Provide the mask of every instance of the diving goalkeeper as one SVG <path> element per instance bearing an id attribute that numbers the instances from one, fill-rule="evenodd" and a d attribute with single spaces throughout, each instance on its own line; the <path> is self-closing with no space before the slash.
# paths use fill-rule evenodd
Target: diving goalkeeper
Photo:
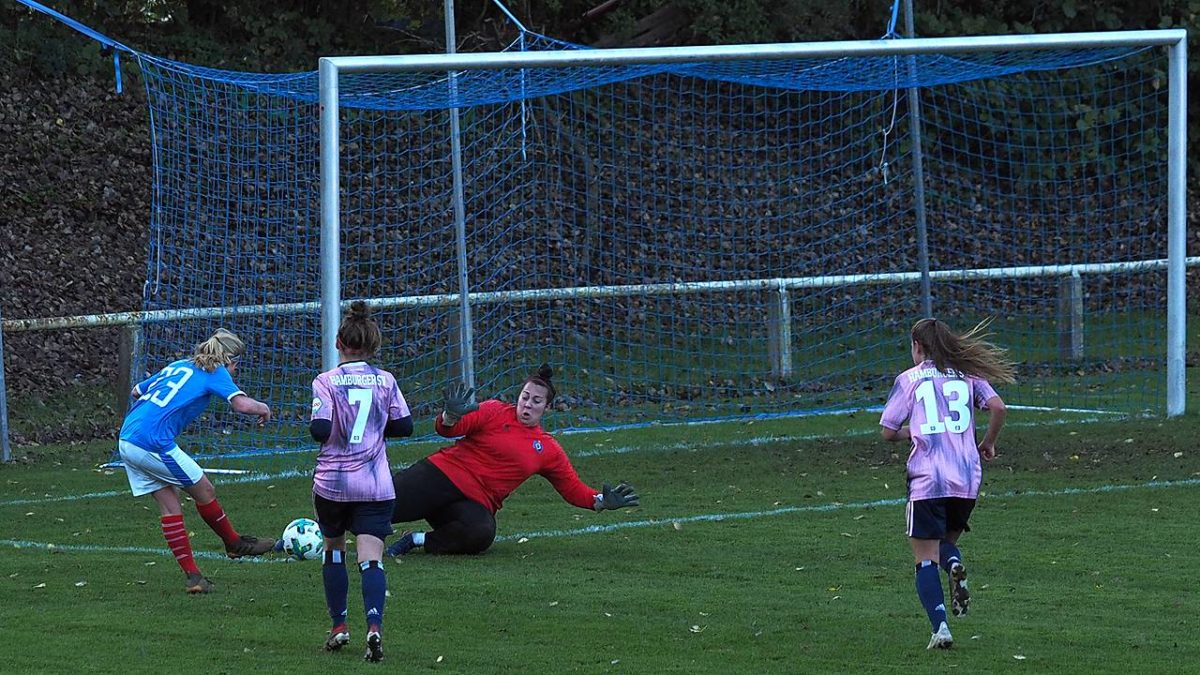
<path id="1" fill-rule="evenodd" d="M 393 475 L 396 499 L 392 523 L 426 520 L 433 529 L 426 531 L 406 532 L 386 550 L 390 556 L 402 556 L 421 546 L 430 554 L 477 554 L 486 551 L 496 539 L 496 514 L 509 494 L 535 473 L 544 476 L 568 504 L 597 511 L 638 506 L 638 496 L 630 485 L 622 483 L 597 490 L 582 482 L 559 443 L 539 425 L 555 396 L 551 367 L 544 365 L 525 380 L 515 406 L 495 399 L 474 403 L 472 390 L 460 384 L 447 391 L 443 410 L 434 421 L 437 433 L 447 438 L 462 437 L 453 444 Z"/>

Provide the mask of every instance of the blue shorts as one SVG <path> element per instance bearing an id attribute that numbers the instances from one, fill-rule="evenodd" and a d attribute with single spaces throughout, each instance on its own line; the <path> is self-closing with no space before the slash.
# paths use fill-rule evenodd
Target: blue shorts
<path id="1" fill-rule="evenodd" d="M 907 535 L 913 538 L 939 540 L 944 538 L 948 532 L 962 532 L 969 531 L 968 521 L 976 503 L 975 499 L 949 497 L 912 501 L 908 502 L 906 508 Z"/>
<path id="2" fill-rule="evenodd" d="M 317 520 L 324 538 L 340 538 L 348 531 L 356 535 L 369 535 L 384 539 L 393 534 L 391 520 L 395 500 L 346 502 L 336 502 L 314 494 L 313 499 Z"/>

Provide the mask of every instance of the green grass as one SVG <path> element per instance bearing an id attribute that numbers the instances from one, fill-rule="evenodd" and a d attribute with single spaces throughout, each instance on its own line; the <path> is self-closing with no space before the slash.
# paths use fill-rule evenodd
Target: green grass
<path id="1" fill-rule="evenodd" d="M 903 533 L 904 447 L 877 440 L 877 414 L 685 426 L 561 436 L 585 481 L 630 480 L 644 496 L 639 510 L 598 514 L 569 507 L 537 477 L 513 494 L 499 515 L 501 540 L 483 557 L 440 558 L 417 553 L 387 567 L 390 589 L 384 643 L 390 670 L 462 673 L 658 672 L 719 673 L 826 672 L 1178 672 L 1182 664 L 1199 662 L 1197 594 L 1187 581 L 1200 575 L 1193 516 L 1200 508 L 1200 466 L 1197 376 L 1191 372 L 1189 414 L 1179 420 L 1139 419 L 1062 424 L 1057 414 L 1014 411 L 1000 442 L 1000 457 L 985 469 L 985 492 L 963 542 L 975 595 L 972 616 L 951 622 L 958 645 L 949 653 L 926 653 L 928 626 L 913 590 L 911 558 Z M 186 597 L 178 567 L 166 553 L 150 498 L 129 497 L 123 473 L 98 471 L 84 457 L 109 445 L 46 449 L 38 461 L 1 467 L 0 623 L 21 635 L 0 645 L 5 672 L 147 672 L 167 668 L 180 672 L 359 672 L 363 634 L 358 580 L 351 574 L 352 650 L 332 655 L 319 650 L 327 625 L 318 563 L 236 563 L 219 558 L 220 544 L 191 507 L 184 512 L 201 567 L 219 586 L 206 597 Z M 213 476 L 235 527 L 250 533 L 275 534 L 292 518 L 310 514 L 309 480 L 294 477 L 239 483 Z M 413 461 L 437 446 L 417 444 L 392 448 L 393 463 Z M 269 471 L 310 468 L 311 454 L 271 460 Z M 224 460 L 221 467 L 262 468 L 260 460 Z M 623 522 L 629 527 L 590 532 L 579 528 Z"/>

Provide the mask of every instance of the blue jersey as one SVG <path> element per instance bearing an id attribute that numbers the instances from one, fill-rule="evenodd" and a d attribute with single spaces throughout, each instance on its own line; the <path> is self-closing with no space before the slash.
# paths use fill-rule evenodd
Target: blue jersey
<path id="1" fill-rule="evenodd" d="M 219 396 L 228 401 L 243 393 L 234 383 L 226 367 L 222 365 L 209 374 L 187 359 L 173 362 L 151 377 L 137 385 L 137 390 L 142 393 L 126 415 L 119 438 L 145 450 L 164 453 L 176 444 L 175 439 L 184 428 L 205 410 L 212 395 Z"/>

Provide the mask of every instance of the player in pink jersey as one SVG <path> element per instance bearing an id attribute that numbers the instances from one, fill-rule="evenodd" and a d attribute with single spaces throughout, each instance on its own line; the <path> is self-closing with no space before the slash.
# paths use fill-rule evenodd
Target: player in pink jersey
<path id="1" fill-rule="evenodd" d="M 410 410 L 392 374 L 366 363 L 381 346 L 382 336 L 364 301 L 355 301 L 339 328 L 336 344 L 339 355 L 339 366 L 314 378 L 310 433 L 321 445 L 314 474 L 313 498 L 317 520 L 324 538 L 323 583 L 332 626 L 324 647 L 333 652 L 348 644 L 350 636 L 346 623 L 348 580 L 345 564 L 346 530 L 354 532 L 368 629 L 365 660 L 378 662 L 383 657 L 381 631 L 387 586 L 382 561 L 384 539 L 393 532 L 390 521 L 395 498 L 384 438 L 410 436 L 413 428 Z"/>
<path id="2" fill-rule="evenodd" d="M 937 563 L 948 573 L 954 616 L 966 615 L 969 605 L 966 570 L 956 543 L 963 532 L 969 530 L 968 521 L 975 504 L 981 480 L 980 458 L 990 462 L 995 456 L 995 445 L 1007 411 L 989 381 L 1013 383 L 1015 369 L 1002 350 L 983 340 L 988 321 L 982 322 L 963 335 L 954 334 L 945 323 L 935 319 L 921 319 L 911 330 L 911 353 L 914 365 L 896 378 L 881 417 L 882 437 L 888 441 L 911 440 L 912 448 L 907 464 L 908 502 L 906 510 L 907 530 L 916 565 L 916 590 L 934 631 L 926 648 L 950 648 L 954 642 L 948 626 Z M 989 410 L 990 416 L 983 440 L 976 444 L 974 408 Z"/>

